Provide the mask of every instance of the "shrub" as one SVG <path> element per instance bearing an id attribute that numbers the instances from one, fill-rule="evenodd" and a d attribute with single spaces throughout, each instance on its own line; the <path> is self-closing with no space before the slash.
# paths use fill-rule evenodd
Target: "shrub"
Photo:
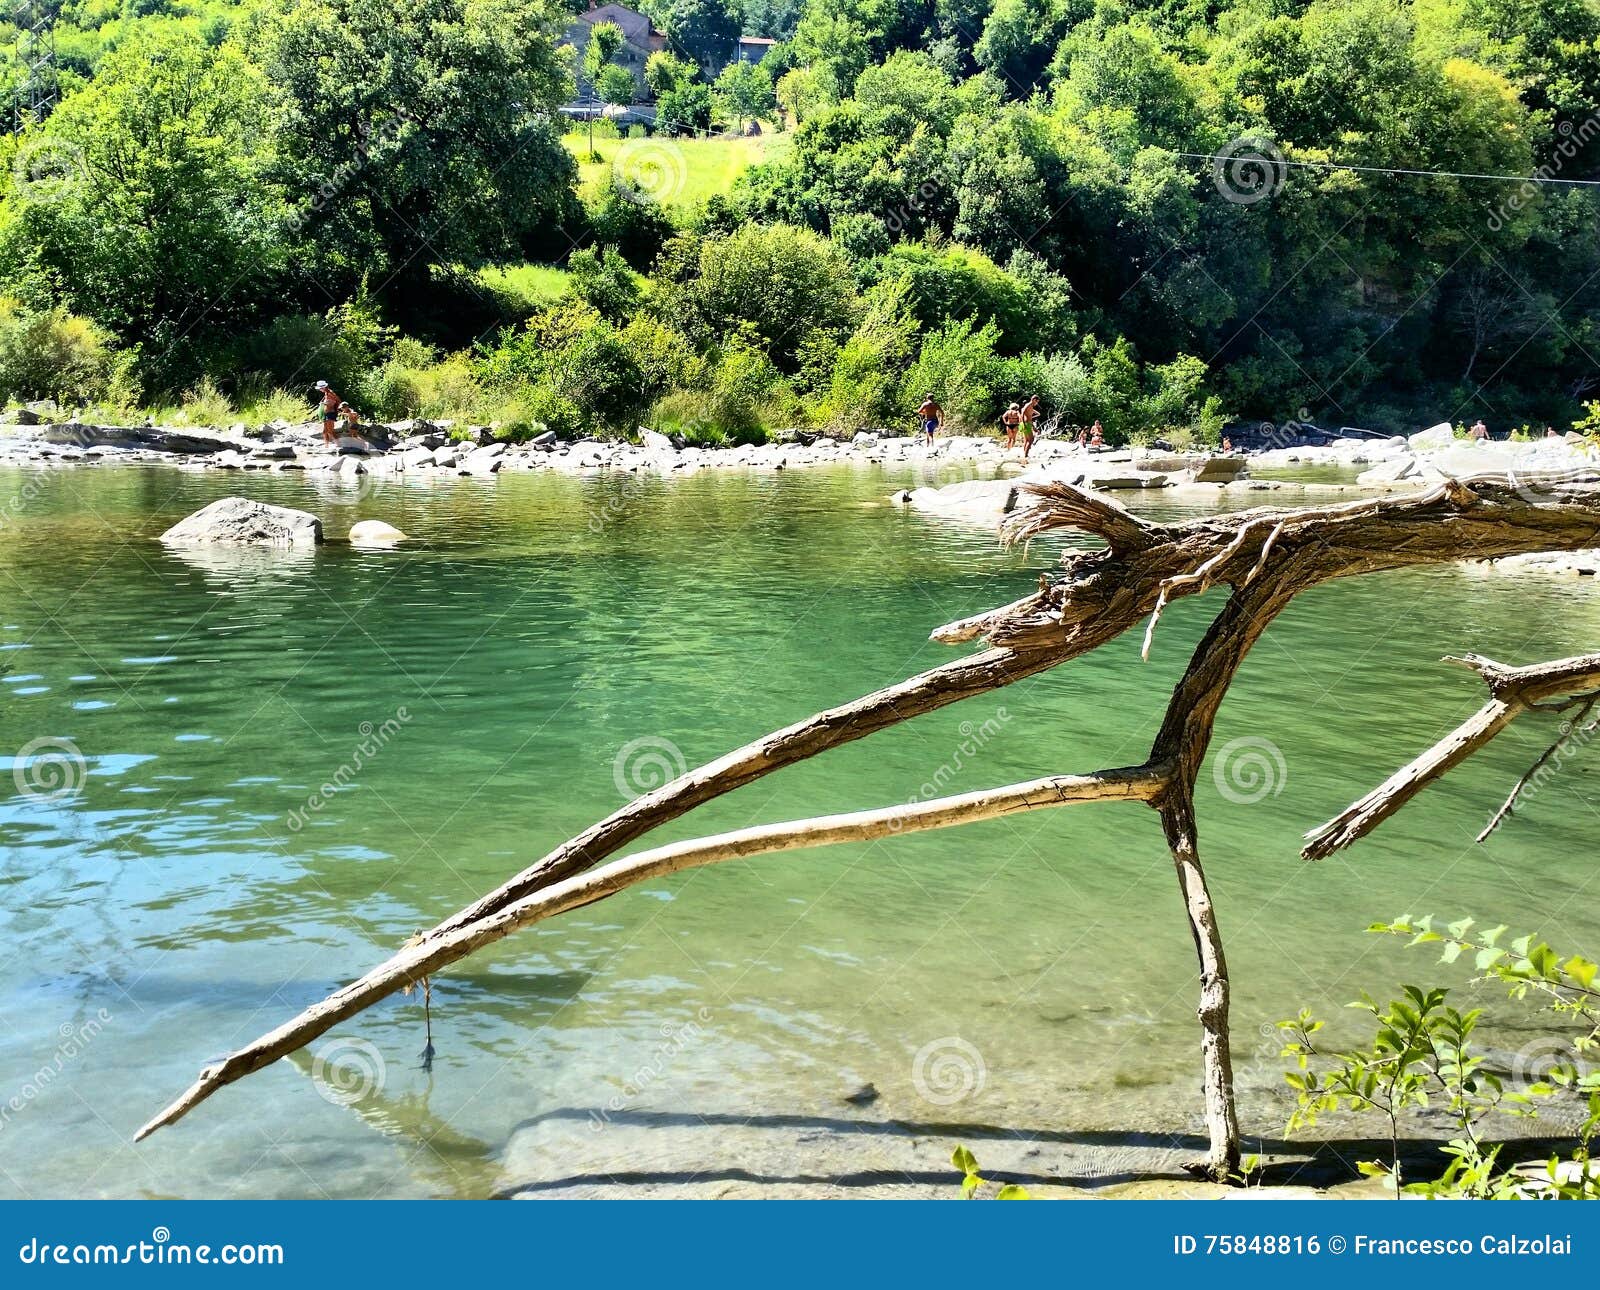
<path id="1" fill-rule="evenodd" d="M 643 292 L 635 274 L 615 247 L 607 246 L 601 249 L 587 248 L 572 253 L 568 266 L 570 274 L 568 290 L 572 296 L 590 305 L 605 317 L 618 320 L 626 317 L 637 309 Z"/>
<path id="2" fill-rule="evenodd" d="M 901 402 L 909 411 L 930 391 L 943 407 L 947 421 L 958 428 L 971 429 L 982 427 L 995 416 L 994 382 L 1001 371 L 994 352 L 998 331 L 992 321 L 975 330 L 971 319 L 949 322 L 925 336 L 920 351 L 901 384 Z"/>
<path id="3" fill-rule="evenodd" d="M 619 340 L 625 346 L 641 374 L 641 389 L 645 399 L 652 399 L 672 388 L 695 388 L 703 385 L 710 379 L 707 362 L 681 332 L 661 321 L 642 315 L 633 319 L 620 331 Z"/>
<path id="4" fill-rule="evenodd" d="M 698 132 L 708 130 L 712 121 L 713 101 L 710 87 L 703 84 L 687 83 L 660 96 L 657 106 L 657 127 L 667 132 L 675 134 Z"/>
<path id="5" fill-rule="evenodd" d="M 520 393 L 516 398 L 514 422 L 542 428 L 532 430 L 533 435 L 548 430 L 554 431 L 559 439 L 568 440 L 577 438 L 583 430 L 583 413 L 572 401 L 548 385 L 537 385 Z"/>
<path id="6" fill-rule="evenodd" d="M 1026 353 L 1003 363 L 998 383 L 1005 397 L 1011 399 L 1038 394 L 1047 419 L 1063 421 L 1069 424 L 1086 424 L 1093 419 L 1089 395 L 1090 378 L 1084 363 L 1075 355 Z"/>
<path id="7" fill-rule="evenodd" d="M 137 402 L 137 390 L 131 374 L 132 356 L 116 353 L 111 335 L 89 320 L 59 309 L 30 310 L 12 298 L 0 298 L 0 388 L 8 398 L 24 400 L 51 398 L 62 404 L 86 404 L 114 395 Z"/>
<path id="8" fill-rule="evenodd" d="M 869 281 L 903 276 L 910 282 L 910 309 L 923 329 L 930 330 L 950 319 L 971 319 L 977 324 L 993 321 L 997 326 L 998 347 L 1013 353 L 1038 344 L 1034 307 L 1022 283 L 977 250 L 959 246 L 938 249 L 923 243 L 901 243 L 865 269 Z"/>
<path id="9" fill-rule="evenodd" d="M 896 279 L 871 293 L 863 320 L 844 343 L 835 347 L 819 418 L 830 427 L 848 430 L 884 424 L 893 418 L 902 380 L 915 352 L 917 327 L 908 306 L 909 284 L 903 279 Z"/>
<path id="10" fill-rule="evenodd" d="M 261 381 L 244 383 L 236 397 L 239 411 L 239 419 L 251 425 L 260 425 L 275 421 L 297 422 L 307 420 L 311 414 L 311 405 L 307 400 L 281 388 L 269 386 Z"/>
<path id="11" fill-rule="evenodd" d="M 680 435 L 689 445 L 709 448 L 726 446 L 729 442 L 728 434 L 721 428 L 716 397 L 708 391 L 676 390 L 660 398 L 651 409 L 649 418 L 653 428 L 663 433 Z"/>
<path id="12" fill-rule="evenodd" d="M 587 209 L 589 226 L 595 240 L 601 244 L 615 247 L 634 269 L 647 270 L 675 230 L 672 221 L 660 205 L 643 193 L 627 187 L 612 174 Z"/>
<path id="13" fill-rule="evenodd" d="M 185 392 L 181 405 L 181 417 L 189 425 L 214 427 L 227 425 L 234 420 L 233 404 L 209 376 L 203 376 L 195 386 Z"/>
<path id="14" fill-rule="evenodd" d="M 666 272 L 677 279 L 663 291 L 662 308 L 670 316 L 676 307 L 711 341 L 729 335 L 741 324 L 750 325 L 773 360 L 786 370 L 792 370 L 802 342 L 810 329 L 842 330 L 851 325 L 856 306 L 855 289 L 848 263 L 840 249 L 811 231 L 791 226 L 750 224 L 727 236 L 675 243 L 676 253 Z"/>

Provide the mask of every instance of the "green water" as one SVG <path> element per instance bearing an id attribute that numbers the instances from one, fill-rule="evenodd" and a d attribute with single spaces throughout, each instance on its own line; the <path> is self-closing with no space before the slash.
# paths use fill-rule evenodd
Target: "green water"
<path id="1" fill-rule="evenodd" d="M 1002 554 L 985 534 L 916 516 L 885 502 L 900 477 L 871 470 L 699 476 L 670 483 L 519 476 L 321 492 L 301 477 L 104 468 L 0 476 L 12 519 L 0 529 L 0 654 L 6 755 L 40 739 L 71 740 L 85 762 L 76 791 L 47 801 L 0 779 L 0 1195 L 488 1196 L 525 1182 L 615 1172 L 620 1123 L 729 1124 L 698 1168 L 713 1169 L 751 1117 L 796 1117 L 822 1173 L 850 1168 L 849 1118 L 1038 1132 L 1191 1130 L 1197 1108 L 1192 952 L 1155 820 L 1140 806 L 1078 808 L 863 846 L 791 854 L 680 875 L 512 938 L 445 975 L 433 991 L 434 1065 L 423 1072 L 421 1001 L 392 999 L 312 1047 L 324 1060 L 277 1063 L 136 1148 L 131 1133 L 211 1059 L 279 1022 L 616 805 L 650 759 L 703 761 L 766 730 L 949 657 L 929 628 L 1021 594 L 1059 546 Z M 1216 742 L 1270 738 L 1276 793 L 1230 802 L 1205 775 L 1200 821 L 1236 983 L 1235 1030 L 1247 1121 L 1268 1132 L 1282 1122 L 1264 1022 L 1430 972 L 1428 961 L 1360 928 L 1403 912 L 1469 913 L 1599 949 L 1590 782 L 1576 769 L 1557 778 L 1485 847 L 1471 838 L 1547 732 L 1517 729 L 1350 854 L 1314 867 L 1296 859 L 1298 838 L 1478 705 L 1478 682 L 1436 659 L 1469 649 L 1520 662 L 1594 647 L 1600 615 L 1590 583 L 1525 583 L 1445 569 L 1332 584 L 1298 601 L 1260 644 L 1223 711 Z M 947 792 L 1137 760 L 1215 597 L 1171 607 L 1146 665 L 1132 636 L 1065 668 L 838 750 L 710 804 L 667 837 L 912 798 L 942 765 Z M 334 536 L 358 518 L 386 518 L 417 539 L 395 551 L 178 556 L 153 540 L 170 522 L 229 491 L 316 510 Z M 917 1087 L 918 1053 L 982 1061 L 955 1098 Z M 881 1097 L 862 1111 L 839 1099 L 869 1081 Z"/>

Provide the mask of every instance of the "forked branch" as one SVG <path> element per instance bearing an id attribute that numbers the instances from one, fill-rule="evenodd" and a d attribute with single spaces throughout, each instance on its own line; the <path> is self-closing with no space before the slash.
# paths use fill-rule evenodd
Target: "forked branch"
<path id="1" fill-rule="evenodd" d="M 1477 672 L 1488 686 L 1491 697 L 1470 718 L 1333 819 L 1307 834 L 1302 856 L 1313 860 L 1322 859 L 1368 835 L 1421 791 L 1486 745 L 1519 716 L 1561 699 L 1592 700 L 1600 695 L 1600 654 L 1589 654 L 1523 667 L 1510 667 L 1476 655 L 1448 658 Z M 1560 739 L 1525 773 L 1477 841 L 1482 841 L 1513 809 L 1526 784 L 1560 745 Z"/>
<path id="2" fill-rule="evenodd" d="M 1207 1053 L 1226 1060 L 1226 977 L 1194 844 L 1191 793 L 1218 708 L 1244 655 L 1274 616 L 1299 592 L 1331 578 L 1401 567 L 1600 545 L 1600 508 L 1588 483 L 1555 486 L 1534 506 L 1502 482 L 1446 483 L 1424 493 L 1324 508 L 1264 509 L 1170 525 L 1148 524 L 1097 495 L 1060 484 L 1034 487 L 1033 503 L 1010 517 L 1004 536 L 1020 541 L 1060 528 L 1084 529 L 1107 542 L 1104 550 L 1069 550 L 1057 577 L 1015 603 L 940 628 L 935 640 L 985 639 L 989 647 L 770 733 L 635 800 L 554 849 L 494 890 L 440 923 L 379 967 L 207 1070 L 185 1094 L 140 1130 L 140 1137 L 179 1118 L 217 1089 L 308 1043 L 330 1027 L 521 926 L 610 895 L 662 872 L 777 850 L 943 827 L 988 817 L 980 812 L 1115 798 L 1152 801 L 1167 818 L 1197 937 L 1208 941 L 1201 956 L 1207 987 Z M 758 828 L 661 848 L 586 872 L 647 832 L 715 798 L 794 763 L 970 696 L 1008 685 L 1105 645 L 1171 601 L 1219 583 L 1235 589 L 1178 685 L 1146 767 L 1085 777 L 1057 777 L 975 796 Z M 1208 1070 L 1208 1101 L 1215 1133 L 1227 1128 L 1233 1140 L 1212 1145 L 1217 1171 L 1237 1155 L 1237 1129 L 1221 1116 L 1219 1098 L 1232 1098 L 1229 1078 Z"/>

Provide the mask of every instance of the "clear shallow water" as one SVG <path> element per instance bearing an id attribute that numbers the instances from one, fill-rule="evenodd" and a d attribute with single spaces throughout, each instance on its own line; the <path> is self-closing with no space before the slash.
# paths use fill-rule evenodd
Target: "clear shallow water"
<path id="1" fill-rule="evenodd" d="M 393 999 L 134 1148 L 130 1134 L 212 1058 L 268 1029 L 615 806 L 652 759 L 704 761 L 761 732 L 950 656 L 925 640 L 930 627 L 1021 594 L 1057 548 L 1002 554 L 985 534 L 908 514 L 884 500 L 902 478 L 870 470 L 638 481 L 529 477 L 380 486 L 360 498 L 289 477 L 105 468 L 0 476 L 17 517 L 0 529 L 0 756 L 42 739 L 70 740 L 84 758 L 75 791 L 50 801 L 19 793 L 0 771 L 0 1195 L 485 1195 L 564 1178 L 715 1168 L 734 1155 L 775 1177 L 848 1170 L 864 1121 L 935 1125 L 938 1142 L 980 1125 L 1024 1133 L 1191 1130 L 1197 1105 L 1192 952 L 1156 821 L 1137 806 L 1083 808 L 698 871 L 562 918 L 477 956 L 435 984 L 433 1072 L 420 1071 L 421 1002 Z M 1468 649 L 1520 662 L 1594 647 L 1600 614 L 1590 583 L 1525 583 L 1444 569 L 1352 581 L 1308 594 L 1266 635 L 1224 708 L 1215 747 L 1249 736 L 1273 741 L 1277 792 L 1239 804 L 1202 782 L 1202 843 L 1228 939 L 1246 1117 L 1264 1132 L 1282 1123 L 1264 1025 L 1304 1004 L 1334 1009 L 1363 989 L 1450 974 L 1360 928 L 1403 912 L 1474 915 L 1598 947 L 1589 778 L 1563 774 L 1484 848 L 1471 838 L 1548 732 L 1516 729 L 1352 853 L 1314 867 L 1297 860 L 1298 836 L 1360 794 L 1481 702 L 1476 680 L 1435 660 Z M 710 804 L 661 838 L 911 798 L 942 764 L 952 791 L 1137 761 L 1215 598 L 1169 609 L 1147 665 L 1133 638 L 1046 675 L 833 752 Z M 333 536 L 358 518 L 386 518 L 418 540 L 389 553 L 332 544 L 307 557 L 170 553 L 153 540 L 173 520 L 230 491 L 316 510 Z M 750 1121 L 793 1120 L 809 1157 L 800 1163 L 740 1137 Z M 863 1109 L 841 1099 L 868 1081 L 881 1097 Z M 659 1126 L 717 1126 L 685 1145 Z"/>

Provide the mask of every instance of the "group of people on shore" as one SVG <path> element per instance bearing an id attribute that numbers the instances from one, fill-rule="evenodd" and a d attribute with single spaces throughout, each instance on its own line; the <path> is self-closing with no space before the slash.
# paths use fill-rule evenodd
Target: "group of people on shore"
<path id="1" fill-rule="evenodd" d="M 1484 422 L 1480 417 L 1467 431 L 1469 438 L 1476 440 L 1489 440 L 1493 437 Z M 1561 437 L 1552 425 L 1545 424 L 1542 438 L 1552 439 Z"/>
<path id="2" fill-rule="evenodd" d="M 1000 416 L 1000 426 L 1008 450 L 1015 449 L 1020 435 L 1023 459 L 1027 460 L 1036 439 L 1041 411 L 1039 394 L 1033 394 L 1023 403 L 1013 402 Z M 944 409 L 930 392 L 915 411 L 927 443 L 931 446 L 944 421 Z M 1098 419 L 1089 427 L 1081 429 L 1072 441 L 1085 447 L 1098 448 L 1104 446 L 1104 430 Z"/>
<path id="3" fill-rule="evenodd" d="M 344 421 L 344 433 L 365 443 L 365 439 L 360 430 L 360 417 L 356 410 L 333 390 L 326 380 L 318 380 L 315 385 L 318 396 L 318 405 L 322 422 L 322 438 L 325 447 L 336 447 L 339 430 L 339 422 Z"/>

